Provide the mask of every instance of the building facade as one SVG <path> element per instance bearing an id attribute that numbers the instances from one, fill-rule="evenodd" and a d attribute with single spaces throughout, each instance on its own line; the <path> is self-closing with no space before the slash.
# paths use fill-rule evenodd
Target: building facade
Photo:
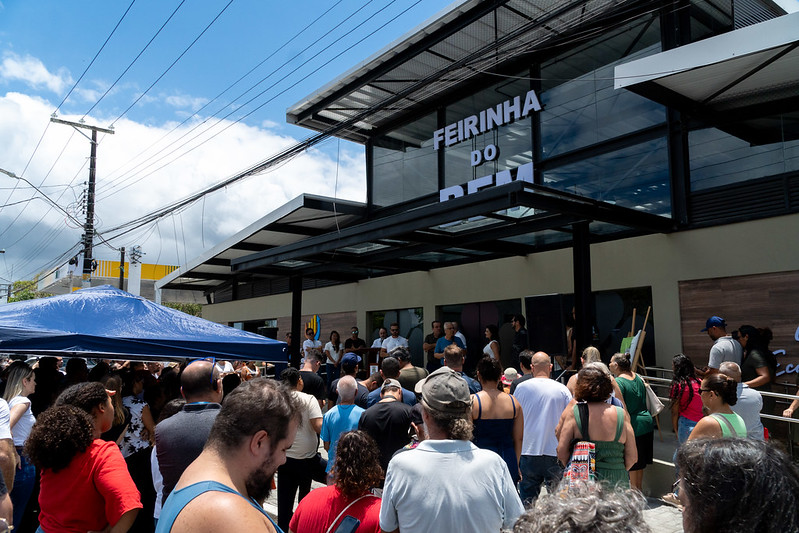
<path id="1" fill-rule="evenodd" d="M 511 316 L 525 314 L 533 347 L 547 351 L 567 367 L 567 331 L 577 339 L 578 347 L 598 345 L 606 358 L 618 349 L 622 338 L 646 325 L 643 355 L 646 364 L 670 368 L 673 355 L 683 352 L 705 365 L 711 342 L 700 330 L 709 315 L 724 316 L 733 330 L 744 323 L 773 330 L 781 380 L 792 382 L 799 368 L 799 124 L 797 36 L 798 19 L 768 1 L 462 1 L 287 110 L 289 122 L 365 144 L 368 200 L 363 204 L 304 194 L 157 282 L 158 288 L 200 291 L 205 297 L 204 317 L 254 330 L 268 324 L 281 337 L 319 315 L 322 341 L 335 328 L 345 339 L 354 324 L 370 344 L 379 327 L 397 321 L 419 364 L 423 364 L 421 343 L 433 319 L 458 320 L 467 339 L 471 363 L 481 355 L 486 325 L 498 324 L 504 363 L 510 363 Z"/>

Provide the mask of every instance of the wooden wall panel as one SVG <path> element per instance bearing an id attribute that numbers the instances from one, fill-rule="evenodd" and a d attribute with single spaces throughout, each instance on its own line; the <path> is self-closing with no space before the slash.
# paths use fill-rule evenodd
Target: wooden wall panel
<path id="1" fill-rule="evenodd" d="M 799 325 L 799 271 L 784 272 L 679 282 L 679 289 L 683 351 L 699 366 L 706 365 L 712 342 L 706 333 L 700 332 L 709 316 L 717 315 L 722 317 L 728 322 L 728 333 L 744 324 L 771 328 L 774 338 L 770 346 L 773 351 L 785 350 L 784 354 L 776 353 L 779 364 L 778 372 L 788 370 L 777 380 L 793 382 L 797 374 L 795 366 L 799 364 L 799 342 L 795 339 Z"/>
<path id="2" fill-rule="evenodd" d="M 329 341 L 330 332 L 335 329 L 340 335 L 343 343 L 349 336 L 352 326 L 357 324 L 355 311 L 322 314 L 320 316 L 321 330 L 319 338 L 323 346 Z M 277 318 L 278 327 L 277 340 L 284 340 L 285 334 L 291 330 L 291 316 Z M 299 342 L 305 341 L 304 333 L 305 325 L 312 320 L 313 315 L 302 315 L 302 330 Z M 362 331 L 361 338 L 365 338 Z"/>

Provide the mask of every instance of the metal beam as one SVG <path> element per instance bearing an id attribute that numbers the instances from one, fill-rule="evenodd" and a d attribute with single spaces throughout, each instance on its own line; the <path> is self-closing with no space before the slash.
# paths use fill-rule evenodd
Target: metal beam
<path id="1" fill-rule="evenodd" d="M 235 274 L 231 273 L 217 273 L 199 272 L 194 270 L 182 277 L 193 279 L 206 280 L 226 280 L 231 278 Z"/>
<path id="2" fill-rule="evenodd" d="M 486 211 L 495 211 L 514 206 L 513 194 L 521 190 L 521 183 L 513 183 L 501 188 L 484 191 L 489 194 L 474 194 L 452 200 L 444 207 L 438 204 L 430 205 L 411 212 L 402 213 L 342 229 L 341 231 L 282 246 L 274 250 L 269 250 L 232 260 L 231 267 L 233 271 L 249 270 L 257 266 L 273 264 L 285 260 L 295 260 L 335 249 L 358 244 L 374 239 L 389 238 L 429 227 L 477 216 Z"/>
<path id="3" fill-rule="evenodd" d="M 231 249 L 259 252 L 275 248 L 275 246 L 271 245 L 267 245 L 242 241 L 230 246 Z"/>
<path id="4" fill-rule="evenodd" d="M 223 266 L 230 267 L 230 259 L 226 259 L 215 257 L 203 261 L 202 265 L 217 266 Z"/>
<path id="5" fill-rule="evenodd" d="M 564 214 L 574 219 L 606 222 L 654 232 L 671 232 L 675 223 L 670 219 L 622 207 L 525 182 L 514 182 L 509 184 L 451 200 L 444 205 L 438 203 L 407 212 L 399 213 L 346 228 L 334 233 L 330 233 L 232 260 L 230 268 L 234 271 L 246 271 L 261 266 L 272 265 L 281 261 L 310 259 L 320 254 L 369 241 L 390 238 L 409 239 L 414 232 L 457 221 L 518 206 L 525 206 L 556 214 Z M 520 233 L 524 233 L 524 221 L 519 221 Z M 455 239 L 445 247 L 459 246 Z M 551 225 L 539 228 L 555 227 Z"/>

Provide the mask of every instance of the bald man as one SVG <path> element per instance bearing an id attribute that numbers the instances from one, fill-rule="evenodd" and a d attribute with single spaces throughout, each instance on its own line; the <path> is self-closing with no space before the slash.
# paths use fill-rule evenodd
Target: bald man
<path id="1" fill-rule="evenodd" d="M 737 385 L 737 401 L 735 405 L 730 406 L 731 410 L 742 418 L 746 426 L 748 438 L 759 440 L 764 440 L 764 428 L 760 416 L 763 404 L 763 399 L 760 392 L 741 382 L 741 370 L 739 364 L 732 362 L 724 362 L 719 365 L 719 373 L 726 375 L 736 381 Z"/>
<path id="2" fill-rule="evenodd" d="M 535 501 L 540 492 L 542 483 L 546 483 L 547 489 L 562 476 L 562 469 L 558 466 L 557 453 L 557 441 L 555 430 L 561 414 L 571 400 L 572 395 L 564 385 L 550 378 L 552 368 L 551 357 L 544 352 L 535 352 L 531 358 L 532 378 L 518 384 L 514 393 L 522 408 L 524 416 L 524 427 L 522 451 L 520 462 L 521 481 L 519 487 L 522 500 L 526 505 Z"/>
<path id="3" fill-rule="evenodd" d="M 181 392 L 186 402 L 181 411 L 159 423 L 156 427 L 155 436 L 156 444 L 155 449 L 159 470 L 163 478 L 163 494 L 162 501 L 165 501 L 185 470 L 202 452 L 212 426 L 221 408 L 222 390 L 218 369 L 209 361 L 201 360 L 188 364 L 181 374 Z"/>

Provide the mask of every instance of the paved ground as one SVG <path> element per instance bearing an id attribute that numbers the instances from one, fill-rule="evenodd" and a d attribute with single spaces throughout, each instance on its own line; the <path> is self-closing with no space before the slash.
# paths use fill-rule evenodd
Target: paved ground
<path id="1" fill-rule="evenodd" d="M 683 533 L 682 520 L 682 513 L 674 507 L 668 505 L 657 499 L 648 498 L 648 509 L 644 511 L 645 518 L 653 533 Z"/>

